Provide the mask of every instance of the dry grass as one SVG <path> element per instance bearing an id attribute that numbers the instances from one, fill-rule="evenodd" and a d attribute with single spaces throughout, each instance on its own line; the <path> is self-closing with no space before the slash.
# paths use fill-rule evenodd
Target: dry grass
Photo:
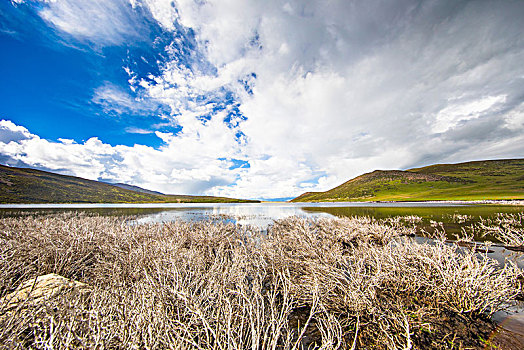
<path id="1" fill-rule="evenodd" d="M 439 241 L 429 244 L 419 244 L 409 237 L 415 230 L 397 220 L 385 222 L 364 218 L 310 221 L 292 218 L 277 222 L 265 234 L 244 227 L 217 223 L 174 223 L 147 225 L 127 225 L 126 219 L 77 215 L 58 215 L 50 217 L 5 218 L 0 220 L 0 298 L 13 290 L 22 282 L 39 275 L 54 273 L 89 284 L 93 288 L 83 297 L 65 295 L 42 304 L 25 304 L 13 312 L 0 304 L 0 343 L 5 347 L 60 348 L 144 348 L 227 349 L 378 348 L 442 347 L 443 342 L 432 321 L 443 315 L 459 315 L 468 322 L 482 314 L 496 311 L 519 292 L 518 278 L 522 272 L 511 264 L 501 268 L 493 260 Z M 466 344 L 476 344 L 477 339 L 461 339 Z"/>
<path id="2" fill-rule="evenodd" d="M 504 244 L 513 247 L 524 247 L 524 213 L 509 214 L 499 213 L 495 218 L 489 219 L 481 219 L 478 225 L 478 229 L 486 235 L 491 235 Z"/>

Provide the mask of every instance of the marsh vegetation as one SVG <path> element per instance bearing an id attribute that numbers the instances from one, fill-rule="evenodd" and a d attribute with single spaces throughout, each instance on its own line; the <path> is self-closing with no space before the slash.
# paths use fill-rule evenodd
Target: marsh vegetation
<path id="1" fill-rule="evenodd" d="M 494 344 L 488 337 L 495 328 L 488 316 L 521 295 L 522 270 L 509 261 L 504 266 L 473 249 L 446 243 L 444 234 L 425 244 L 414 241 L 416 217 L 393 218 L 378 220 L 367 217 L 309 220 L 295 217 L 277 221 L 265 232 L 253 228 L 219 222 L 172 222 L 161 224 L 129 225 L 129 217 L 108 217 L 80 214 L 57 214 L 45 216 L 0 218 L 0 344 L 5 347 L 68 348 L 300 349 L 309 348 L 385 349 L 396 348 L 483 348 Z M 13 305 L 12 299 L 21 283 L 51 272 L 84 284 L 88 287 L 64 289 L 52 298 L 26 299 Z M 501 224 L 484 222 L 486 228 Z M 506 220 L 523 218 L 506 216 Z"/>

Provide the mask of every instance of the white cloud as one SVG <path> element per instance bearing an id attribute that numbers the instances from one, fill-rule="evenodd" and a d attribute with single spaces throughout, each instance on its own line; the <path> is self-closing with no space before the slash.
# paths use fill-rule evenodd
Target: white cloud
<path id="1" fill-rule="evenodd" d="M 142 3 L 148 8 L 152 15 L 155 20 L 163 27 L 171 31 L 175 29 L 174 24 L 178 17 L 175 5 L 173 0 L 142 0 Z M 139 3 L 134 0 L 130 0 L 130 3 L 135 6 Z"/>
<path id="2" fill-rule="evenodd" d="M 524 129 L 524 102 L 522 102 L 522 103 L 509 112 L 505 115 L 505 125 L 508 129 L 513 130 L 518 133 Z"/>
<path id="3" fill-rule="evenodd" d="M 444 132 L 459 125 L 459 123 L 478 118 L 484 113 L 482 112 L 491 111 L 496 104 L 500 105 L 504 103 L 506 99 L 505 94 L 500 96 L 490 96 L 482 98 L 478 100 L 461 103 L 456 103 L 454 102 L 440 111 L 438 113 L 435 118 L 435 122 L 432 127 L 432 131 L 436 133 Z"/>
<path id="4" fill-rule="evenodd" d="M 146 98 L 169 106 L 171 111 L 165 122 L 183 127 L 179 134 L 156 133 L 165 143 L 159 150 L 140 145 L 111 147 L 95 139 L 89 144 L 68 144 L 42 140 L 35 136 L 3 144 L 2 153 L 31 164 L 43 164 L 53 169 L 72 161 L 74 173 L 112 179 L 166 192 L 215 194 L 239 197 L 278 197 L 295 196 L 307 190 L 326 190 L 366 171 L 478 159 L 517 157 L 524 155 L 524 131 L 522 99 L 524 95 L 524 22 L 524 3 L 508 1 L 456 1 L 422 2 L 414 0 L 353 2 L 349 1 L 214 0 L 204 1 L 182 0 L 134 0 L 128 8 L 147 8 L 159 25 L 174 33 L 172 44 L 164 50 L 173 59 L 162 65 L 160 73 L 141 80 L 128 69 L 130 87 Z M 58 1 L 48 4 L 47 20 L 58 28 L 76 36 L 116 43 L 134 30 L 128 30 L 123 1 Z M 95 91 L 94 101 L 113 111 L 137 108 L 137 100 L 108 84 Z M 193 29 L 198 45 L 188 57 L 179 57 L 182 40 L 176 34 L 176 23 Z M 246 120 L 239 117 L 228 126 L 224 121 L 227 111 L 223 105 L 227 92 L 232 94 Z M 33 154 L 27 151 L 34 142 L 49 150 L 51 156 L 66 146 L 73 159 Z M 230 169 L 230 163 L 221 159 L 249 160 L 250 167 Z M 98 28 L 87 28 L 87 18 L 100 20 Z M 247 77 L 251 91 L 244 90 Z M 143 132 L 129 127 L 128 132 Z M 104 151 L 92 150 L 92 144 Z M 84 11 L 86 19 L 77 17 Z"/>
<path id="5" fill-rule="evenodd" d="M 524 146 L 514 146 L 506 151 L 498 145 L 507 140 L 517 141 L 524 130 L 520 124 L 507 122 L 515 99 L 524 93 L 521 61 L 524 57 L 524 44 L 521 36 L 522 24 L 516 13 L 524 13 L 523 6 L 508 2 L 498 7 L 493 2 L 421 4 L 412 0 L 393 3 L 378 1 L 355 3 L 340 1 L 326 2 L 276 1 L 208 1 L 204 3 L 178 1 L 181 23 L 194 28 L 208 59 L 218 68 L 218 76 L 240 95 L 242 112 L 248 119 L 239 126 L 249 139 L 243 153 L 251 162 L 251 168 L 244 171 L 236 185 L 214 189 L 217 194 L 255 193 L 262 196 L 294 196 L 305 186 L 318 190 L 325 190 L 363 172 L 381 168 L 402 168 L 444 160 L 454 161 L 522 155 Z M 252 95 L 242 95 L 234 85 L 241 75 L 251 71 L 257 74 Z M 230 75 L 222 73 L 234 65 L 242 68 Z M 183 80 L 194 87 L 195 78 Z M 485 155 L 482 149 L 498 149 Z M 504 125 L 512 125 L 512 132 Z M 327 175 L 319 179 L 319 172 Z"/>
<path id="6" fill-rule="evenodd" d="M 103 159 L 111 159 L 114 153 L 110 146 L 102 144 L 97 138 L 92 138 L 81 144 L 74 143 L 69 140 L 63 140 L 59 142 L 52 142 L 42 139 L 34 134 L 27 133 L 26 138 L 19 140 L 13 140 L 9 142 L 0 142 L 0 154 L 10 159 L 6 163 L 10 165 L 17 165 L 22 164 L 39 168 L 54 169 L 68 174 L 80 176 L 90 179 L 97 179 L 105 170 Z M 9 126 L 12 131 L 20 128 L 20 127 L 13 124 Z"/>
<path id="7" fill-rule="evenodd" d="M 106 113 L 115 113 L 119 115 L 126 113 L 137 114 L 151 114 L 158 108 L 158 104 L 147 96 L 143 97 L 138 96 L 136 97 L 131 96 L 130 92 L 108 82 L 106 82 L 95 90 L 91 101 L 101 106 Z"/>
<path id="8" fill-rule="evenodd" d="M 27 139 L 33 137 L 30 133 L 25 127 L 19 126 L 8 120 L 0 120 L 0 142 L 5 143 L 16 142 Z"/>
<path id="9" fill-rule="evenodd" d="M 43 1 L 46 3 L 39 12 L 39 15 L 46 21 L 61 31 L 67 33 L 80 40 L 86 40 L 100 44 L 109 45 L 122 43 L 124 40 L 138 37 L 140 28 L 139 23 L 133 13 L 129 2 L 125 0 L 57 0 L 53 1 Z"/>
<path id="10" fill-rule="evenodd" d="M 233 172 L 229 170 L 229 163 L 218 158 L 229 158 L 238 152 L 237 145 L 230 129 L 221 122 L 220 117 L 215 117 L 206 125 L 201 125 L 197 132 L 189 134 L 183 133 L 176 137 L 171 134 L 155 133 L 167 143 L 158 149 L 142 145 L 126 146 L 121 145 L 113 146 L 104 143 L 94 136 L 83 143 L 77 143 L 67 139 L 60 139 L 56 142 L 43 139 L 31 133 L 25 128 L 5 120 L 0 121 L 0 153 L 4 163 L 12 166 L 24 165 L 91 179 L 101 179 L 117 182 L 124 182 L 167 193 L 189 194 L 202 193 L 216 186 L 233 182 L 239 170 Z M 23 137 L 8 137 L 22 133 Z"/>
<path id="11" fill-rule="evenodd" d="M 140 128 L 132 127 L 128 127 L 124 130 L 128 133 L 133 134 L 152 134 L 155 132 L 150 130 Z"/>
<path id="12" fill-rule="evenodd" d="M 63 33 L 67 33 L 78 40 L 91 42 L 100 45 L 119 45 L 129 41 L 147 37 L 147 23 L 149 19 L 144 17 L 143 8 L 161 26 L 167 30 L 174 31 L 178 15 L 173 0 L 36 0 L 44 4 L 37 10 L 40 17 Z M 26 0 L 13 0 L 12 4 L 21 4 L 27 2 Z"/>

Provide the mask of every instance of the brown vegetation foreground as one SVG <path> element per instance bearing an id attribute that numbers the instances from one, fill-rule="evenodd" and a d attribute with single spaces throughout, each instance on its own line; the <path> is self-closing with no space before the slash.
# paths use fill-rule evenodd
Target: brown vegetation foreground
<path id="1" fill-rule="evenodd" d="M 522 272 L 510 263 L 501 268 L 495 261 L 438 240 L 431 244 L 419 244 L 409 237 L 414 231 L 396 220 L 380 221 L 364 218 L 311 221 L 293 218 L 277 222 L 265 233 L 229 224 L 213 223 L 172 223 L 148 225 L 128 225 L 125 218 L 74 215 L 49 216 L 0 219 L 0 342 L 3 347 L 78 348 L 296 349 L 311 347 L 330 348 L 442 348 L 463 347 L 480 348 L 487 344 L 491 325 L 483 315 L 497 310 L 521 291 L 518 279 Z M 21 302 L 14 309 L 5 297 L 29 278 L 54 273 L 89 285 L 82 293 L 65 293 L 44 302 Z M 489 325 L 485 330 L 477 324 Z"/>

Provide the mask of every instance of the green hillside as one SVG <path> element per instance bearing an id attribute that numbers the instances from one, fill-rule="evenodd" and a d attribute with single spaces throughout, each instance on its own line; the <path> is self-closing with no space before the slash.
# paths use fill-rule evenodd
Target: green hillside
<path id="1" fill-rule="evenodd" d="M 359 176 L 325 192 L 307 192 L 291 201 L 296 202 L 325 201 L 411 201 L 434 200 L 477 200 L 500 199 L 524 199 L 524 159 L 512 159 L 508 160 L 500 160 L 478 161 L 455 164 L 441 164 L 402 171 L 398 170 L 376 171 Z"/>
<path id="2" fill-rule="evenodd" d="M 242 200 L 220 197 L 156 194 L 151 191 L 126 189 L 101 182 L 89 180 L 77 177 L 61 175 L 33 169 L 9 167 L 0 165 L 0 203 L 134 203 L 207 202 L 247 202 Z"/>

